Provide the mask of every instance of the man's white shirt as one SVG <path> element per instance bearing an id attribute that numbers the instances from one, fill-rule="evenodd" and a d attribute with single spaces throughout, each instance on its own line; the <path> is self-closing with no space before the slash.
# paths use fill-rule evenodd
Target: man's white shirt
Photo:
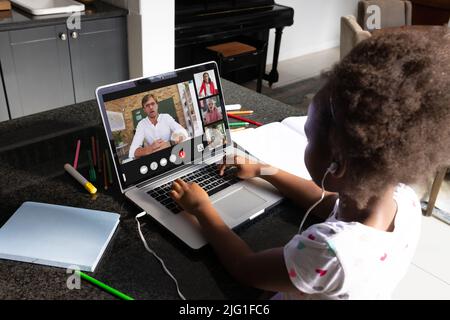
<path id="1" fill-rule="evenodd" d="M 136 128 L 136 132 L 133 138 L 131 146 L 129 152 L 129 158 L 134 158 L 135 151 L 140 147 L 142 147 L 144 140 L 150 145 L 155 141 L 159 139 L 169 142 L 173 133 L 177 133 L 182 135 L 188 137 L 187 131 L 168 114 L 159 114 L 156 125 L 153 125 L 148 117 L 141 120 L 138 124 Z"/>

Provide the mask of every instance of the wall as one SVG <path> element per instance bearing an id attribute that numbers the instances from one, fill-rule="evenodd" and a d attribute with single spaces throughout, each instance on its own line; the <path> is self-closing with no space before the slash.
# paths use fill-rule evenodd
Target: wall
<path id="1" fill-rule="evenodd" d="M 157 1 L 141 0 L 142 34 L 143 75 L 152 75 L 173 70 L 175 66 L 175 13 L 175 1 L 171 0 Z"/>
<path id="2" fill-rule="evenodd" d="M 284 28 L 281 45 L 279 61 L 290 59 L 311 53 L 328 49 L 339 46 L 340 30 L 340 20 L 341 16 L 351 14 L 356 16 L 358 0 L 275 0 L 277 4 L 288 6 L 294 8 L 294 25 Z M 275 34 L 274 30 L 271 30 L 267 63 L 272 64 L 273 48 Z"/>
<path id="3" fill-rule="evenodd" d="M 175 65 L 175 41 L 174 37 L 175 21 L 175 0 L 151 0 L 102 0 L 116 6 L 129 9 L 128 22 L 129 70 L 131 78 L 154 75 L 174 69 Z"/>

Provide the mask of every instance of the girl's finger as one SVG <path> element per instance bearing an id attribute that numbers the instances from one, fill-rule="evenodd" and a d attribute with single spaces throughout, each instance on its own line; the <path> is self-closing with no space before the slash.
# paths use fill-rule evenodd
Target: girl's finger
<path id="1" fill-rule="evenodd" d="M 181 187 L 183 190 L 187 190 L 189 189 L 189 185 L 185 182 L 182 180 L 178 178 L 178 179 L 175 180 Z"/>
<path id="2" fill-rule="evenodd" d="M 223 175 L 225 170 L 229 167 L 232 167 L 236 165 L 236 163 L 237 155 L 229 154 L 231 155 L 227 155 L 223 158 L 223 162 L 220 166 L 219 169 L 219 173 L 221 176 Z"/>
<path id="3" fill-rule="evenodd" d="M 174 190 L 173 190 L 169 192 L 169 196 L 173 199 L 175 200 L 179 200 L 181 197 L 181 195 L 177 192 Z"/>
<path id="4" fill-rule="evenodd" d="M 225 170 L 227 166 L 225 163 L 223 163 L 219 165 L 219 175 L 222 176 L 223 176 Z"/>
<path id="5" fill-rule="evenodd" d="M 172 190 L 177 192 L 179 193 L 183 190 L 180 184 L 176 181 L 175 180 L 172 184 Z"/>

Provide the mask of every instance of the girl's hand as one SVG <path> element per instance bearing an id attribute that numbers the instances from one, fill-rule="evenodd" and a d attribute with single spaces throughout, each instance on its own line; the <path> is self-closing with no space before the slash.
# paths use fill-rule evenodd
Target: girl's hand
<path id="1" fill-rule="evenodd" d="M 248 179 L 260 176 L 261 172 L 262 164 L 250 160 L 241 156 L 235 155 L 231 157 L 226 157 L 222 160 L 225 162 L 219 165 L 219 173 L 222 177 L 226 168 L 231 167 L 236 167 L 238 170 L 236 174 L 238 178 L 244 179 Z"/>
<path id="2" fill-rule="evenodd" d="M 205 190 L 196 183 L 187 183 L 180 179 L 177 179 L 173 182 L 172 189 L 169 194 L 175 202 L 188 212 L 196 216 L 205 211 L 204 209 L 208 208 L 211 204 L 209 197 Z"/>

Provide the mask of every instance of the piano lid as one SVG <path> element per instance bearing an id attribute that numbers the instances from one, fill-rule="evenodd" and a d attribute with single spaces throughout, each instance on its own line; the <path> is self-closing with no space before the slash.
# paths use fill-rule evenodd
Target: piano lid
<path id="1" fill-rule="evenodd" d="M 184 46 L 193 45 L 210 41 L 221 38 L 237 36 L 251 32 L 257 32 L 274 28 L 289 26 L 293 24 L 294 10 L 289 7 L 275 4 L 273 0 L 175 0 L 175 7 L 176 14 L 175 19 L 175 46 L 178 48 Z"/>
<path id="2" fill-rule="evenodd" d="M 255 8 L 274 5 L 274 0 L 175 0 L 175 14 L 176 18 L 182 16 L 190 16 L 194 15 L 215 13 L 219 12 L 239 10 L 251 8 Z"/>

